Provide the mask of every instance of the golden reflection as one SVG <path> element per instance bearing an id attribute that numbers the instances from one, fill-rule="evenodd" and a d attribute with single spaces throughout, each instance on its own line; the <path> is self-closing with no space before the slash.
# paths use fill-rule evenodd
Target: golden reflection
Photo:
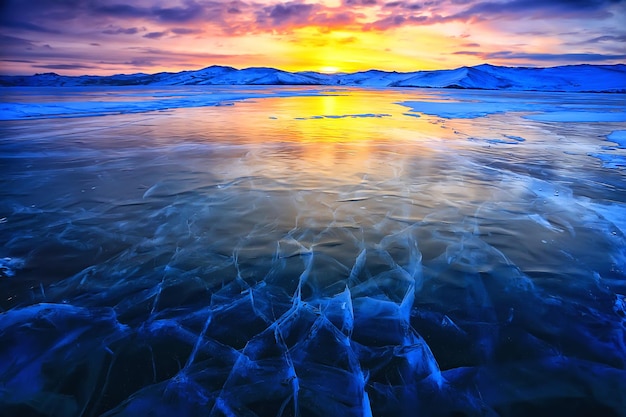
<path id="1" fill-rule="evenodd" d="M 233 107 L 182 109 L 169 118 L 167 129 L 173 132 L 194 130 L 200 140 L 210 143 L 253 145 L 251 151 L 247 151 L 240 167 L 242 176 L 264 176 L 289 181 L 299 171 L 316 173 L 319 183 L 306 185 L 323 187 L 325 183 L 358 183 L 363 180 L 364 172 L 376 172 L 379 181 L 397 178 L 419 159 L 422 169 L 430 169 L 431 164 L 437 164 L 435 154 L 441 155 L 441 149 L 449 150 L 449 145 L 455 146 L 453 141 L 443 146 L 441 142 L 456 138 L 454 129 L 447 126 L 448 121 L 409 112 L 408 108 L 395 103 L 410 99 L 419 100 L 419 93 L 407 93 L 390 90 L 340 89 L 321 95 L 257 99 L 235 103 Z M 227 170 L 238 169 L 231 163 Z M 250 159 L 257 161 L 251 165 Z"/>
<path id="2" fill-rule="evenodd" d="M 282 138 L 289 137 L 294 141 L 309 142 L 377 142 L 396 143 L 408 141 L 414 145 L 434 139 L 439 140 L 453 137 L 454 133 L 446 127 L 446 121 L 410 112 L 407 107 L 394 103 L 394 98 L 399 102 L 408 99 L 399 94 L 392 94 L 388 91 L 362 90 L 341 90 L 324 96 L 296 97 L 263 100 L 263 110 L 266 114 L 273 113 L 268 117 L 276 117 L 274 127 L 280 130 Z"/>
<path id="3" fill-rule="evenodd" d="M 335 115 L 336 104 L 337 100 L 337 96 L 329 95 L 331 96 L 325 96 L 321 97 L 321 99 L 322 105 L 320 106 L 323 113 L 323 115 Z"/>

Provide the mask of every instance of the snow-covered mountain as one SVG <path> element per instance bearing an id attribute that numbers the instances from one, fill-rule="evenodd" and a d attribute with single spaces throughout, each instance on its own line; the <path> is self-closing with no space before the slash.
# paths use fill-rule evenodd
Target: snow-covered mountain
<path id="1" fill-rule="evenodd" d="M 33 86 L 42 87 L 66 86 L 175 85 L 334 85 L 378 87 L 462 88 L 469 89 L 558 91 L 581 92 L 626 92 L 626 65 L 576 65 L 545 68 L 503 67 L 484 64 L 472 67 L 463 67 L 451 70 L 421 71 L 403 73 L 372 70 L 348 74 L 325 74 L 313 72 L 299 72 L 293 73 L 271 68 L 248 68 L 239 70 L 231 67 L 221 66 L 213 66 L 195 71 L 184 71 L 176 73 L 139 74 L 124 74 L 109 76 L 63 76 L 53 73 L 37 74 L 33 76 L 0 76 L 0 86 Z"/>

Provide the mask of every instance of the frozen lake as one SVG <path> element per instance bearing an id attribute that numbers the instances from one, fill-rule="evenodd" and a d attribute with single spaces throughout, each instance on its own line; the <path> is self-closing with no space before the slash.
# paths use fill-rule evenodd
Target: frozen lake
<path id="1" fill-rule="evenodd" d="M 615 94 L 281 87 L 137 88 L 1 89 L 0 121 L 0 414 L 28 416 L 470 416 L 626 415 L 626 95 Z"/>

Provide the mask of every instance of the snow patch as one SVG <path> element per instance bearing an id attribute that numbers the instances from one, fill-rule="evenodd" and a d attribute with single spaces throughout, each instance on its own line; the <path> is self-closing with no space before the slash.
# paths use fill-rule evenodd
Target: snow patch
<path id="1" fill-rule="evenodd" d="M 626 112 L 596 112 L 574 111 L 552 111 L 546 113 L 527 115 L 526 118 L 537 121 L 556 122 L 626 122 Z"/>

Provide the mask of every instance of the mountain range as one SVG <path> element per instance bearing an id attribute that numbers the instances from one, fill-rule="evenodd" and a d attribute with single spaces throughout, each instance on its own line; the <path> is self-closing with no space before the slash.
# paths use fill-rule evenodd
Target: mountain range
<path id="1" fill-rule="evenodd" d="M 483 64 L 476 66 L 445 70 L 405 72 L 392 72 L 372 70 L 362 72 L 329 74 L 313 72 L 289 72 L 272 68 L 261 67 L 238 69 L 226 66 L 211 66 L 200 70 L 176 72 L 164 72 L 153 74 L 123 74 L 108 76 L 65 76 L 54 73 L 36 74 L 32 76 L 0 76 L 0 86 L 67 87 L 85 86 L 190 85 L 300 85 L 388 87 L 445 88 L 532 91 L 603 92 L 626 93 L 626 65 L 573 65 L 544 68 L 506 67 Z"/>

